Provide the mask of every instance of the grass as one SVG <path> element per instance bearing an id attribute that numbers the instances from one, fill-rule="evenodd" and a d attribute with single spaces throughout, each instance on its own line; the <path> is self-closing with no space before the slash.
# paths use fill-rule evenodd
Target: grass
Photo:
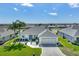
<path id="1" fill-rule="evenodd" d="M 0 46 L 0 56 L 32 56 L 33 55 L 33 52 L 36 56 L 40 56 L 41 53 L 41 48 L 31 48 L 32 47 L 26 46 L 25 44 L 23 49 L 23 47 L 21 47 L 22 49 L 19 49 L 20 46 L 19 47 L 17 46 L 18 45 L 18 43 L 15 44 L 15 46 L 13 46 L 13 48 L 11 50 L 5 50 L 4 46 L 9 46 L 10 47 L 12 46 L 14 40 L 18 39 L 18 37 L 14 39 L 8 41 L 3 46 Z M 16 47 L 16 48 L 15 47 Z M 18 47 L 18 48 L 17 47 Z M 14 49 L 15 48 L 15 49 Z"/>
<path id="2" fill-rule="evenodd" d="M 59 42 L 64 46 L 60 47 L 59 47 L 63 53 L 69 56 L 79 56 L 79 46 L 75 45 L 74 45 L 71 43 L 66 40 L 68 39 L 64 39 L 61 37 L 59 37 L 58 41 L 59 39 Z"/>
<path id="3" fill-rule="evenodd" d="M 0 41 L 3 37 L 0 36 Z"/>
<path id="4" fill-rule="evenodd" d="M 52 28 L 52 31 L 55 35 L 59 29 L 60 31 L 60 28 Z"/>

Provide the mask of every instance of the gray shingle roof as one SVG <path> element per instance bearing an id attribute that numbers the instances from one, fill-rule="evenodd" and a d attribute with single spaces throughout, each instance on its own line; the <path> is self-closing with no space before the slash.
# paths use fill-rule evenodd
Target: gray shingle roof
<path id="1" fill-rule="evenodd" d="M 22 34 L 31 35 L 37 35 L 42 32 L 45 28 L 46 27 L 34 27 L 27 29 L 23 32 L 22 33 Z"/>
<path id="2" fill-rule="evenodd" d="M 47 29 L 46 29 L 37 36 L 41 37 L 57 37 L 54 33 Z"/>

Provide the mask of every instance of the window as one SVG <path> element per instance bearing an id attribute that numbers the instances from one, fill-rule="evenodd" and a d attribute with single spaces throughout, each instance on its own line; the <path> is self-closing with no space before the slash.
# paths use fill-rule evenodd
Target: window
<path id="1" fill-rule="evenodd" d="M 77 37 L 77 41 L 79 41 L 79 37 Z"/>
<path id="2" fill-rule="evenodd" d="M 32 35 L 29 35 L 29 40 L 32 40 Z"/>

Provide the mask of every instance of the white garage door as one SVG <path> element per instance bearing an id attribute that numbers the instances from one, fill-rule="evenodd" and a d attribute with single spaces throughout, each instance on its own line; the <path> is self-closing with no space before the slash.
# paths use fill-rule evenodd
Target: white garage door
<path id="1" fill-rule="evenodd" d="M 41 38 L 40 40 L 40 44 L 56 44 L 57 43 L 57 39 L 55 38 Z"/>

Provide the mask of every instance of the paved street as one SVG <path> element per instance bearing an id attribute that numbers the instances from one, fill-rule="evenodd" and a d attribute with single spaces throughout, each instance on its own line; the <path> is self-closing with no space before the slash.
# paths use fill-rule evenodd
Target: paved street
<path id="1" fill-rule="evenodd" d="M 60 50 L 58 47 L 42 47 L 42 55 L 40 56 L 65 56 Z"/>

